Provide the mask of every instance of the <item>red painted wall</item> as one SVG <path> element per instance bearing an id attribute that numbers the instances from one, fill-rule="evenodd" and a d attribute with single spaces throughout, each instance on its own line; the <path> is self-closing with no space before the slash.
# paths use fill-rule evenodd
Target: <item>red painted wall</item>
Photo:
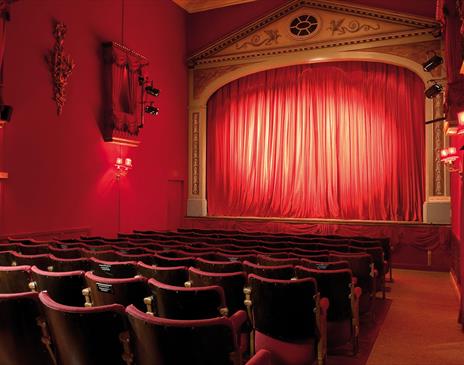
<path id="1" fill-rule="evenodd" d="M 114 177 L 113 165 L 121 147 L 103 142 L 98 126 L 102 105 L 101 43 L 105 41 L 121 41 L 122 0 L 84 0 L 74 1 L 52 0 L 22 0 L 13 4 L 11 9 L 12 21 L 8 24 L 7 45 L 5 56 L 5 101 L 14 106 L 13 120 L 4 131 L 4 166 L 11 176 L 4 185 L 0 234 L 7 234 L 90 227 L 93 234 L 115 234 L 118 229 L 118 184 Z M 161 109 L 157 117 L 147 116 L 141 135 L 141 146 L 137 148 L 121 148 L 122 155 L 133 158 L 134 169 L 120 181 L 121 215 L 121 230 L 157 228 L 162 229 L 166 227 L 173 208 L 169 206 L 170 180 L 187 182 L 187 70 L 185 65 L 186 47 L 186 13 L 170 0 L 125 0 L 124 44 L 149 58 L 148 73 L 162 92 L 154 103 Z M 58 118 L 52 95 L 51 76 L 44 57 L 54 44 L 53 32 L 53 20 L 63 21 L 68 27 L 64 48 L 76 62 L 76 68 L 71 76 L 67 90 L 67 99 L 62 115 Z M 182 216 L 183 210 L 174 213 Z M 178 205 L 176 209 L 185 209 Z"/>
<path id="2" fill-rule="evenodd" d="M 196 13 L 189 16 L 188 23 L 189 32 L 187 37 L 188 53 L 190 55 L 200 50 L 224 36 L 261 17 L 275 9 L 291 1 L 287 0 L 257 0 L 257 1 L 240 5 L 211 10 L 206 12 Z M 394 11 L 435 18 L 436 0 L 357 0 L 355 1 L 344 1 L 348 3 L 360 4 L 373 7 L 388 9 Z"/>

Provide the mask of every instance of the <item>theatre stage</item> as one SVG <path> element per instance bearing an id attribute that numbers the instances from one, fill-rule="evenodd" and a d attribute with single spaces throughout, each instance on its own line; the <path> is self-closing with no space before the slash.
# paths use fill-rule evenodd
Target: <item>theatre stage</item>
<path id="1" fill-rule="evenodd" d="M 383 237 L 389 237 L 392 248 L 393 267 L 403 268 L 439 271 L 449 271 L 453 264 L 454 244 L 452 237 L 450 225 L 427 224 L 415 222 L 373 221 L 353 220 L 314 219 L 259 217 L 184 217 L 182 228 L 211 229 L 220 229 L 247 232 L 257 232 L 303 234 L 354 236 Z"/>

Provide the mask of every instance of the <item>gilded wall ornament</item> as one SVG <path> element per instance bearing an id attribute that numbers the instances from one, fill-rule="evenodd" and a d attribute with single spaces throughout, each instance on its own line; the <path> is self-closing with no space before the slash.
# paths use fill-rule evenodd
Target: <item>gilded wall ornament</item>
<path id="1" fill-rule="evenodd" d="M 282 36 L 279 34 L 278 30 L 265 30 L 264 35 L 258 34 L 253 35 L 250 41 L 245 42 L 240 45 L 238 44 L 236 45 L 236 49 L 246 49 L 248 46 L 259 47 L 263 45 L 267 46 L 273 44 L 278 44 L 278 38 Z"/>
<path id="2" fill-rule="evenodd" d="M 66 100 L 65 89 L 68 82 L 68 79 L 72 72 L 75 66 L 75 63 L 69 54 L 64 54 L 64 40 L 67 30 L 65 23 L 57 23 L 53 32 L 56 42 L 54 47 L 50 52 L 50 54 L 47 60 L 51 69 L 54 87 L 54 94 L 53 99 L 55 100 L 57 107 L 57 114 L 61 115 L 64 104 Z"/>
<path id="3" fill-rule="evenodd" d="M 379 23 L 373 26 L 366 24 L 362 24 L 356 20 L 351 20 L 346 25 L 345 21 L 345 17 L 337 20 L 332 20 L 328 29 L 332 31 L 332 35 L 343 35 L 347 33 L 356 33 L 362 31 L 377 30 L 381 29 Z"/>

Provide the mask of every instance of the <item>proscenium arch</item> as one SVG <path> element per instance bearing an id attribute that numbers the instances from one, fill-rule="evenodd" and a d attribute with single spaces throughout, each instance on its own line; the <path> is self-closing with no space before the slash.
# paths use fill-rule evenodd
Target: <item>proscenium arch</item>
<path id="1" fill-rule="evenodd" d="M 442 66 L 429 73 L 423 72 L 421 64 L 434 54 L 441 54 L 442 47 L 439 30 L 440 25 L 433 19 L 355 4 L 340 3 L 329 0 L 289 0 L 287 3 L 253 22 L 222 38 L 189 58 L 189 183 L 188 216 L 207 216 L 206 185 L 206 110 L 208 100 L 213 93 L 225 84 L 251 74 L 271 69 L 301 64 L 340 61 L 362 61 L 386 63 L 405 68 L 415 73 L 424 83 L 425 87 L 431 86 L 430 81 L 438 79 L 444 81 Z M 443 122 L 426 126 L 426 193 L 424 207 L 424 221 L 428 223 L 449 223 L 449 177 L 441 164 L 439 150 L 445 146 Z M 315 16 L 318 20 L 319 28 L 312 36 L 298 39 L 289 33 L 289 26 L 295 17 L 302 14 Z M 441 95 L 430 101 L 424 97 L 424 103 L 426 120 L 443 117 L 443 99 Z"/>

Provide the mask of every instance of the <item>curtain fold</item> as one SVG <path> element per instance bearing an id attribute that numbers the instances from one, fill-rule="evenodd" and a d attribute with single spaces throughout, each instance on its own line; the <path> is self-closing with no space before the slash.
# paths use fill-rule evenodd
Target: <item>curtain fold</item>
<path id="1" fill-rule="evenodd" d="M 234 216 L 300 217 L 376 220 L 417 221 L 422 220 L 422 205 L 424 197 L 424 84 L 415 74 L 405 69 L 385 64 L 366 62 L 337 62 L 320 64 L 292 66 L 253 74 L 226 85 L 215 93 L 208 103 L 207 160 L 207 194 L 209 215 Z"/>

